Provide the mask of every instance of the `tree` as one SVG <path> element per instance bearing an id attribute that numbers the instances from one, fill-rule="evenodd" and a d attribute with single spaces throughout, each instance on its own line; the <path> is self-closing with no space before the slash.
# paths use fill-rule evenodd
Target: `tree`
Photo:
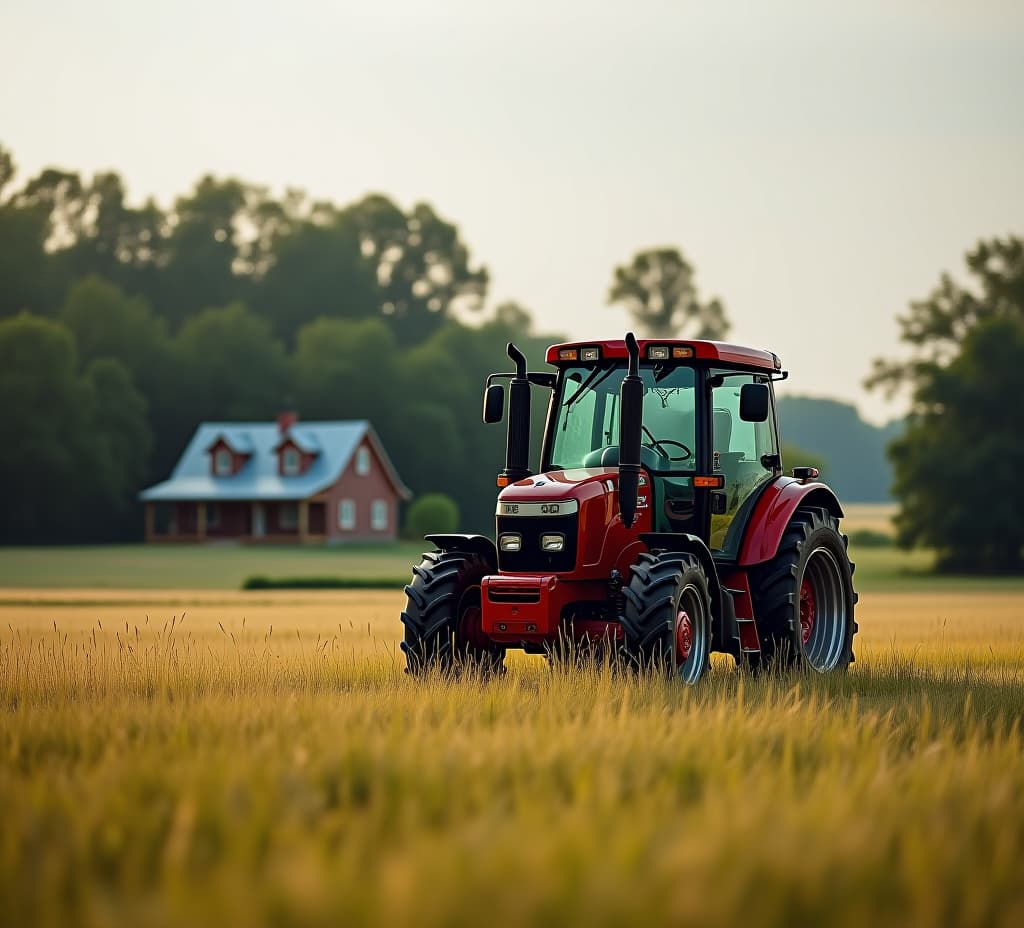
<path id="1" fill-rule="evenodd" d="M 623 305 L 642 334 L 649 337 L 672 338 L 684 337 L 718 339 L 723 338 L 730 328 L 724 307 L 717 298 L 701 304 L 695 287 L 693 269 L 676 247 L 664 247 L 637 252 L 630 264 L 616 267 L 608 296 L 609 305 Z"/>
<path id="2" fill-rule="evenodd" d="M 459 526 L 459 508 L 449 496 L 439 493 L 428 493 L 419 497 L 410 505 L 406 519 L 405 537 L 418 541 L 428 534 L 432 533 L 445 534 L 457 531 Z"/>
<path id="3" fill-rule="evenodd" d="M 78 358 L 72 333 L 58 322 L 25 314 L 0 322 L 0 434 L 5 435 L 5 453 L 0 458 L 0 483 L 12 489 L 0 510 L 0 541 L 11 543 L 92 540 L 107 536 L 130 505 L 145 463 L 150 440 L 143 402 L 125 368 L 113 360 L 95 362 L 83 376 L 78 371 Z"/>
<path id="4" fill-rule="evenodd" d="M 202 419 L 262 419 L 274 416 L 291 400 L 288 394 L 289 372 L 287 355 L 281 342 L 274 338 L 268 323 L 255 315 L 243 304 L 237 302 L 225 307 L 208 309 L 186 322 L 176 341 L 182 363 L 181 375 L 177 384 L 183 399 L 182 407 L 189 411 L 193 426 Z"/>
<path id="5" fill-rule="evenodd" d="M 402 344 L 415 344 L 429 337 L 456 309 L 479 310 L 486 294 L 488 275 L 484 267 L 470 267 L 469 249 L 461 240 L 457 227 L 438 216 L 430 205 L 418 202 L 407 216 L 389 198 L 372 194 L 344 211 L 343 218 L 359 231 L 361 253 L 372 263 L 378 287 L 380 312 L 390 321 Z"/>
<path id="6" fill-rule="evenodd" d="M 290 343 L 294 343 L 298 329 L 321 316 L 354 319 L 380 316 L 379 297 L 374 267 L 362 254 L 359 231 L 353 223 L 341 217 L 336 217 L 327 225 L 304 220 L 276 239 L 269 253 L 270 266 L 255 288 L 254 307 L 270 321 L 276 334 Z"/>
<path id="7" fill-rule="evenodd" d="M 982 241 L 966 258 L 969 273 L 976 279 L 976 290 L 964 289 L 946 274 L 928 299 L 912 304 L 910 314 L 900 319 L 903 341 L 912 346 L 912 357 L 899 361 L 877 360 L 869 385 L 889 389 L 910 388 L 912 405 L 906 433 L 889 447 L 895 470 L 895 492 L 902 505 L 896 521 L 899 541 L 903 546 L 928 545 L 939 551 L 939 569 L 973 572 L 1021 572 L 1024 568 L 1024 446 L 1020 439 L 1021 416 L 1014 414 L 1024 389 L 1024 240 L 1011 238 Z"/>

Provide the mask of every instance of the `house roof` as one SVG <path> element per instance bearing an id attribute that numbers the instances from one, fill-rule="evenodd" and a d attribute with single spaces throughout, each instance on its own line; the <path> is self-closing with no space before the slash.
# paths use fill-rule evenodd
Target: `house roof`
<path id="1" fill-rule="evenodd" d="M 144 501 L 204 500 L 209 501 L 252 500 L 303 500 L 328 488 L 340 478 L 365 436 L 381 461 L 388 479 L 399 496 L 408 499 L 412 495 L 400 479 L 371 425 L 367 420 L 344 421 L 304 422 L 293 426 L 282 434 L 277 423 L 229 422 L 206 422 L 198 427 L 169 479 L 142 491 L 138 497 Z M 317 452 L 308 469 L 301 475 L 280 476 L 275 450 L 288 436 L 303 450 Z M 250 454 L 239 472 L 231 476 L 213 476 L 208 451 L 222 437 L 232 448 Z"/>

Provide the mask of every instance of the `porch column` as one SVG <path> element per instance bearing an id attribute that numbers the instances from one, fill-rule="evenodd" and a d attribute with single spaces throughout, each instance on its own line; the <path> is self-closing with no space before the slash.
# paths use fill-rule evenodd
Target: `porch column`
<path id="1" fill-rule="evenodd" d="M 144 506 L 144 521 L 145 519 L 144 537 L 146 542 L 150 542 L 154 540 L 155 532 L 155 517 L 154 504 L 150 502 L 146 502 Z"/>
<path id="2" fill-rule="evenodd" d="M 206 502 L 199 502 L 197 505 L 197 539 L 202 542 L 206 537 L 207 521 Z"/>
<path id="3" fill-rule="evenodd" d="M 298 531 L 300 543 L 306 543 L 308 539 L 309 513 L 309 504 L 308 500 L 301 500 L 298 505 Z"/>

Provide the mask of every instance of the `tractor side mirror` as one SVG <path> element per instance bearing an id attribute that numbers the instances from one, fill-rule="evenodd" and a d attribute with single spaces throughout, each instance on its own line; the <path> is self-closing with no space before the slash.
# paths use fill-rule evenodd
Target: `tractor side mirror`
<path id="1" fill-rule="evenodd" d="M 770 391 L 768 385 L 764 383 L 748 383 L 741 386 L 740 401 L 740 420 L 747 422 L 764 422 L 768 419 L 770 404 Z"/>
<path id="2" fill-rule="evenodd" d="M 500 422 L 503 417 L 505 398 L 504 388 L 502 384 L 495 383 L 488 386 L 485 391 L 483 409 L 483 423 L 492 424 Z"/>

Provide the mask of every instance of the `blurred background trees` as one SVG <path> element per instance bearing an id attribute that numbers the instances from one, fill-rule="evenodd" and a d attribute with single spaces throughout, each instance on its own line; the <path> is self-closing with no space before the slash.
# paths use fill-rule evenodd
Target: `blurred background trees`
<path id="1" fill-rule="evenodd" d="M 416 495 L 441 492 L 453 497 L 462 529 L 489 532 L 493 527 L 494 476 L 502 466 L 504 430 L 479 424 L 481 385 L 490 371 L 509 367 L 504 346 L 514 340 L 539 367 L 546 347 L 563 336 L 535 331 L 529 310 L 511 301 L 484 312 L 488 270 L 473 258 L 456 225 L 424 202 L 405 209 L 379 193 L 342 206 L 287 189 L 280 197 L 237 179 L 206 176 L 170 206 L 128 203 L 122 179 L 111 171 L 88 177 L 52 167 L 18 184 L 13 157 L 0 146 L 0 426 L 6 442 L 0 473 L 18 492 L 0 512 L 0 543 L 133 539 L 142 534 L 136 491 L 167 477 L 198 422 L 213 418 L 269 420 L 286 407 L 306 418 L 371 419 L 404 479 Z M 946 564 L 978 569 L 1019 569 L 1021 510 L 1016 402 L 1021 386 L 1022 243 L 1009 239 L 981 243 L 967 258 L 976 287 L 965 290 L 948 277 L 901 321 L 910 357 L 878 363 L 871 382 L 882 388 L 909 388 L 915 397 L 910 429 L 893 450 L 903 543 L 938 547 Z M 824 463 L 826 476 L 845 500 L 885 500 L 890 483 L 883 447 L 901 431 L 869 426 L 849 403 L 789 396 L 778 404 L 786 440 L 807 451 L 786 453 L 787 465 Z M 608 300 L 625 308 L 637 328 L 648 336 L 724 337 L 730 326 L 722 302 L 698 295 L 692 267 L 677 247 L 641 251 L 614 272 Z M 546 398 L 537 393 L 531 458 L 537 458 Z"/>
<path id="2" fill-rule="evenodd" d="M 307 418 L 371 419 L 404 479 L 417 495 L 439 490 L 454 496 L 463 525 L 487 530 L 493 519 L 494 475 L 501 469 L 504 431 L 480 425 L 480 396 L 484 375 L 506 363 L 505 342 L 515 339 L 538 365 L 548 344 L 561 335 L 534 336 L 528 311 L 510 302 L 483 317 L 488 278 L 486 268 L 474 261 L 456 225 L 422 202 L 405 210 L 380 193 L 341 207 L 289 189 L 280 197 L 237 179 L 206 176 L 167 209 L 150 200 L 137 207 L 127 203 L 122 178 L 109 171 L 90 178 L 52 167 L 18 186 L 13 156 L 0 146 L 0 426 L 7 440 L 0 473 L 19 493 L 0 515 L 0 543 L 136 539 L 142 527 L 135 496 L 140 488 L 167 477 L 197 424 L 206 418 L 268 420 L 287 407 Z"/>
<path id="3" fill-rule="evenodd" d="M 899 319 L 903 341 L 912 348 L 908 358 L 878 360 L 868 385 L 889 390 L 908 389 L 913 400 L 906 432 L 890 446 L 901 509 L 897 518 L 898 540 L 906 546 L 922 545 L 938 549 L 942 569 L 994 573 L 1019 572 L 1024 568 L 1024 417 L 1020 407 L 1024 391 L 1024 240 L 1011 237 L 980 242 L 965 258 L 973 288 L 962 287 L 946 274 L 929 298 L 912 304 L 909 314 Z"/>
<path id="4" fill-rule="evenodd" d="M 694 271 L 678 249 L 673 247 L 662 247 L 638 252 L 629 264 L 615 267 L 607 302 L 625 307 L 640 333 L 648 337 L 665 338 L 722 339 L 731 328 L 723 306 L 717 298 L 704 303 L 699 300 L 694 280 Z"/>

